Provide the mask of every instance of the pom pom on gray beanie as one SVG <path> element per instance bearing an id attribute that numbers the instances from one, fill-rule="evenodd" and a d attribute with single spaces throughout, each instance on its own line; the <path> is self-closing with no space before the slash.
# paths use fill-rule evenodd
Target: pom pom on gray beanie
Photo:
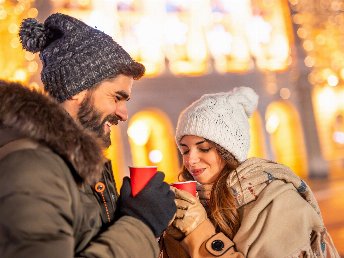
<path id="1" fill-rule="evenodd" d="M 231 153 L 239 162 L 243 162 L 247 157 L 250 145 L 250 131 L 248 118 L 250 117 L 257 107 L 258 101 L 258 96 L 252 88 L 246 87 L 238 87 L 229 92 L 225 92 L 213 94 L 208 94 L 204 95 L 199 99 L 183 110 L 178 119 L 176 131 L 176 141 L 177 146 L 184 135 L 195 135 L 213 141 Z"/>
<path id="2" fill-rule="evenodd" d="M 60 102 L 64 101 L 84 90 L 92 87 L 104 80 L 116 77 L 126 67 L 137 64 L 139 70 L 134 77 L 139 78 L 143 75 L 145 70 L 143 65 L 134 61 L 127 52 L 108 35 L 100 31 L 89 26 L 76 18 L 64 14 L 56 13 L 49 16 L 43 24 L 34 19 L 30 18 L 23 20 L 20 28 L 19 35 L 23 48 L 31 52 L 35 53 L 40 51 L 40 56 L 43 66 L 41 73 L 41 78 L 46 91 Z"/>

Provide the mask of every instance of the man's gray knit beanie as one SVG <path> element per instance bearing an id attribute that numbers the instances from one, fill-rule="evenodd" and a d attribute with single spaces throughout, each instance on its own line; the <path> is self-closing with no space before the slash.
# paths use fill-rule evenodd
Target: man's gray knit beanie
<path id="1" fill-rule="evenodd" d="M 40 58 L 43 64 L 41 74 L 41 78 L 46 91 L 60 102 L 64 101 L 84 90 L 92 87 L 105 79 L 114 77 L 120 73 L 120 67 L 127 66 L 136 63 L 125 50 L 108 35 L 87 25 L 81 21 L 68 15 L 57 13 L 49 16 L 42 25 L 36 19 L 29 18 L 22 21 L 19 34 L 23 48 L 34 53 L 40 51 Z M 144 68 L 142 73 L 139 77 L 143 76 Z"/>

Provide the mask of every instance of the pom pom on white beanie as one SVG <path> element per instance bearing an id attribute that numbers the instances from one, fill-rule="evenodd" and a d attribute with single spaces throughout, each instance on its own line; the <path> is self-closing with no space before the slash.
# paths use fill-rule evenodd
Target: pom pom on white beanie
<path id="1" fill-rule="evenodd" d="M 257 108 L 258 100 L 258 96 L 252 88 L 246 87 L 236 87 L 232 91 L 213 94 L 206 94 L 182 111 L 178 119 L 176 131 L 176 141 L 178 145 L 183 136 L 188 135 L 195 135 L 213 141 L 229 151 L 239 162 L 246 161 L 250 145 L 250 131 L 248 119 Z"/>

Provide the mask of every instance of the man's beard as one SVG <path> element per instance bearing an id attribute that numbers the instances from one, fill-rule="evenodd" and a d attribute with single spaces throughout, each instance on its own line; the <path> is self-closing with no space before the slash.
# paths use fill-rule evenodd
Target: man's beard
<path id="1" fill-rule="evenodd" d="M 104 130 L 104 126 L 107 121 L 113 125 L 117 125 L 119 118 L 115 115 L 108 115 L 102 121 L 100 112 L 97 111 L 92 102 L 92 95 L 93 94 L 89 93 L 82 102 L 78 111 L 77 118 L 80 123 L 84 128 L 89 130 L 95 133 L 97 137 L 101 139 L 106 147 L 109 147 L 111 144 L 110 133 L 105 134 Z"/>

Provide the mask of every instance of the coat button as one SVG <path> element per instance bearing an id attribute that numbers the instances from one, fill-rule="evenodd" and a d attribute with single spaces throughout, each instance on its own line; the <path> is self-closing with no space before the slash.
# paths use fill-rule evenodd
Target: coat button
<path id="1" fill-rule="evenodd" d="M 224 245 L 223 241 L 219 240 L 214 240 L 211 244 L 212 249 L 216 251 L 222 251 L 224 247 Z"/>
<path id="2" fill-rule="evenodd" d="M 98 182 L 95 186 L 95 188 L 96 192 L 101 193 L 105 190 L 105 186 L 102 182 Z"/>

